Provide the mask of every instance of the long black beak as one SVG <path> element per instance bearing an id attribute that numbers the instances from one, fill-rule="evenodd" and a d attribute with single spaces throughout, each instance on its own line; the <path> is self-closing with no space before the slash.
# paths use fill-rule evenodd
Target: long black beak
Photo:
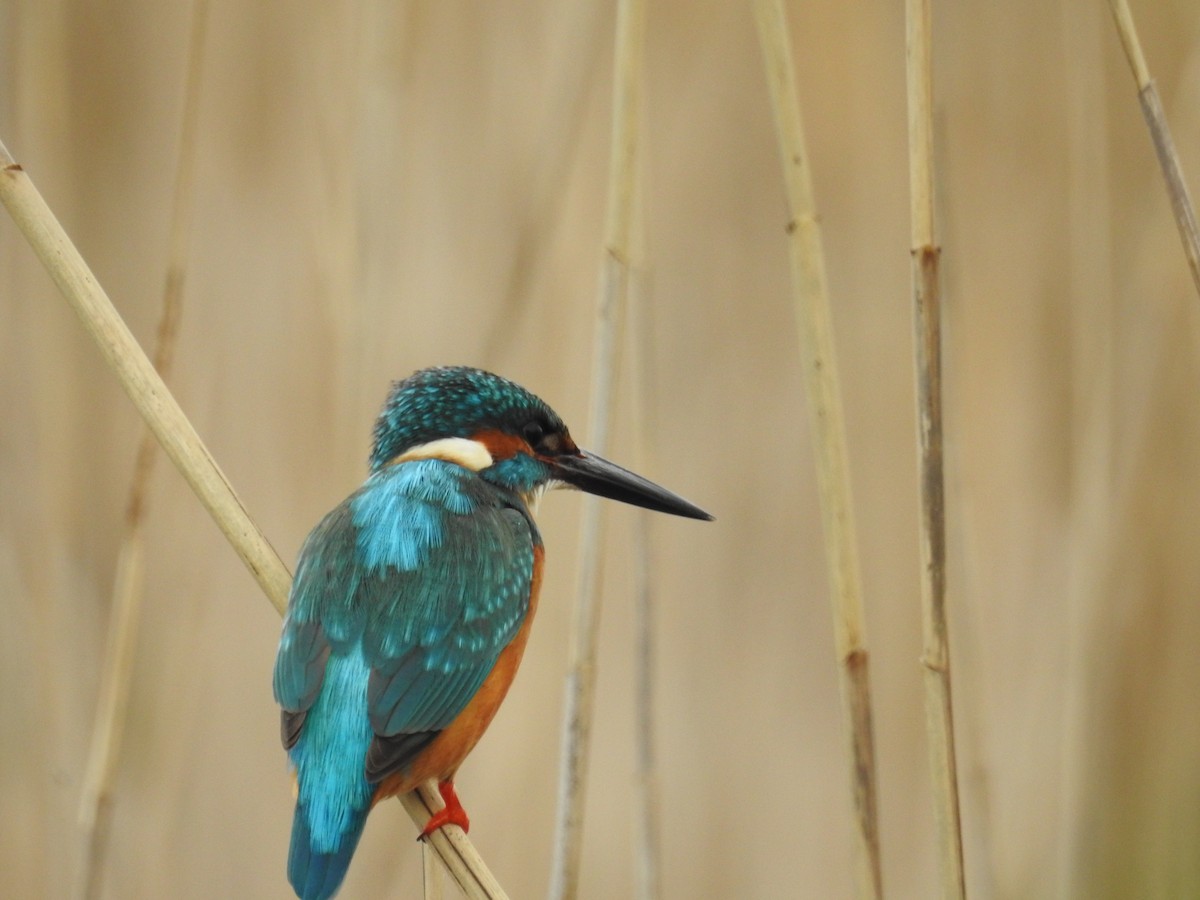
<path id="1" fill-rule="evenodd" d="M 712 521 L 714 516 L 662 487 L 603 458 L 580 450 L 580 455 L 565 454 L 554 457 L 550 462 L 562 482 L 593 494 L 652 510 L 695 519 Z"/>

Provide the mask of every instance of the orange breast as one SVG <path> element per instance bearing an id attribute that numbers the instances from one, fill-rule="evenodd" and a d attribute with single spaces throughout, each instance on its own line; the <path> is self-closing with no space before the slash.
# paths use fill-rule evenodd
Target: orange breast
<path id="1" fill-rule="evenodd" d="M 442 782 L 451 778 L 491 723 L 511 685 L 521 661 L 537 606 L 544 561 L 544 547 L 535 546 L 529 609 L 521 628 L 499 656 L 493 668 L 475 695 L 459 715 L 414 759 L 407 772 L 400 772 L 384 780 L 377 790 L 373 802 L 410 791 L 430 777 Z"/>

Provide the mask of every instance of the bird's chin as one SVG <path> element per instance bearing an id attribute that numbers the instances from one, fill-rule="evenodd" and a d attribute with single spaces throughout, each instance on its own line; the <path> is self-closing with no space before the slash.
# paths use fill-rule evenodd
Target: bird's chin
<path id="1" fill-rule="evenodd" d="M 539 485 L 526 492 L 522 492 L 521 496 L 531 514 L 535 516 L 537 515 L 540 502 L 546 491 L 556 486 L 556 483 L 551 482 Z"/>
<path id="2" fill-rule="evenodd" d="M 540 502 L 546 493 L 553 490 L 563 489 L 570 490 L 579 490 L 575 486 L 563 480 L 551 479 L 526 492 L 522 492 L 521 496 L 531 513 L 536 516 Z"/>

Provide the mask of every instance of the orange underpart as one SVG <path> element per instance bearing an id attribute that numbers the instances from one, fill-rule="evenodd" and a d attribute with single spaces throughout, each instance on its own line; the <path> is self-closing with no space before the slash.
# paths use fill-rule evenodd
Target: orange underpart
<path id="1" fill-rule="evenodd" d="M 379 785 L 372 801 L 374 805 L 389 797 L 408 792 L 427 779 L 434 778 L 443 783 L 449 782 L 489 725 L 506 695 L 521 661 L 537 606 L 544 565 L 545 548 L 538 544 L 534 549 L 534 562 L 529 607 L 524 621 L 515 637 L 501 653 L 495 665 L 475 695 L 459 715 L 403 770 L 387 778 Z"/>
<path id="2" fill-rule="evenodd" d="M 439 782 L 438 790 L 446 806 L 432 815 L 419 836 L 418 840 L 425 839 L 436 830 L 450 824 L 457 825 L 465 833 L 469 831 L 469 819 L 458 798 L 452 780 Z"/>

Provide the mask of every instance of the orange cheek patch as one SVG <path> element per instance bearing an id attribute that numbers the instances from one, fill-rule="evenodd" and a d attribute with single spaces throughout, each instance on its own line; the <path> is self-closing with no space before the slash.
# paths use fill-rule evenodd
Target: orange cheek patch
<path id="1" fill-rule="evenodd" d="M 483 444 L 495 460 L 509 459 L 521 451 L 533 456 L 533 451 L 529 444 L 521 438 L 498 430 L 491 429 L 480 431 L 472 435 L 471 439 Z"/>

